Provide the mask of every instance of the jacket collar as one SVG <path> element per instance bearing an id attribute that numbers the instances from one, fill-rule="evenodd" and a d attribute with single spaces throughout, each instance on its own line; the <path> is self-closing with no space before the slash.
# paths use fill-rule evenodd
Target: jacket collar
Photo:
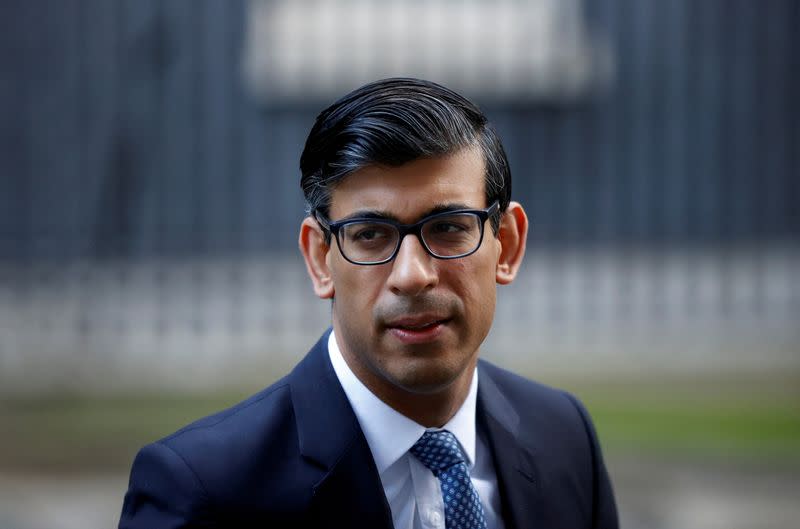
<path id="1" fill-rule="evenodd" d="M 479 361 L 480 379 L 478 391 L 478 427 L 483 429 L 487 434 L 498 480 L 505 524 L 507 528 L 523 529 L 530 527 L 542 527 L 546 510 L 543 501 L 540 477 L 535 463 L 536 445 L 536 438 L 531 438 L 529 433 L 522 435 L 519 415 L 512 404 L 501 391 L 491 374 L 497 369 L 484 362 Z M 525 439 L 527 447 L 521 444 L 521 439 Z"/>
<path id="2" fill-rule="evenodd" d="M 301 455 L 320 469 L 319 478 L 313 485 L 311 506 L 312 516 L 318 519 L 320 526 L 335 527 L 392 527 L 391 514 L 373 458 L 355 415 L 331 365 L 327 350 L 329 329 L 291 373 L 289 377 Z"/>
<path id="3" fill-rule="evenodd" d="M 327 354 L 327 342 L 330 332 L 330 328 L 312 348 L 306 356 L 289 375 L 294 410 L 297 423 L 300 451 L 302 455 L 326 469 L 332 469 L 344 450 L 362 437 L 356 417 L 336 376 Z"/>
<path id="4" fill-rule="evenodd" d="M 392 527 L 391 514 L 371 452 L 353 411 L 331 365 L 327 349 L 330 328 L 289 375 L 301 455 L 320 468 L 320 478 L 313 486 L 312 508 L 329 527 L 332 520 L 344 527 Z M 477 414 L 478 428 L 483 428 L 487 435 L 494 460 L 503 507 L 503 516 L 507 528 L 525 529 L 542 521 L 545 513 L 541 490 L 542 485 L 535 463 L 536 439 L 520 435 L 520 418 L 514 407 L 501 391 L 492 376 L 494 368 L 480 360 Z M 527 447 L 519 443 L 524 437 Z"/>

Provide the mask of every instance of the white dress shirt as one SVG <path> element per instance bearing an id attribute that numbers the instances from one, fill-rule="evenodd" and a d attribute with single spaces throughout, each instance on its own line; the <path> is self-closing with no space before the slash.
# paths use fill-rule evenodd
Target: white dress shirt
<path id="1" fill-rule="evenodd" d="M 333 367 L 360 424 L 374 459 L 390 508 L 395 529 L 445 529 L 444 507 L 439 479 L 408 451 L 427 429 L 396 411 L 378 398 L 356 377 L 342 356 L 333 332 L 328 339 L 328 350 Z M 488 445 L 482 435 L 476 433 L 476 407 L 478 372 L 476 368 L 466 400 L 450 421 L 441 428 L 453 433 L 460 443 L 466 457 L 471 479 L 482 501 L 489 529 L 504 529 L 500 514 L 500 502 L 496 475 Z"/>

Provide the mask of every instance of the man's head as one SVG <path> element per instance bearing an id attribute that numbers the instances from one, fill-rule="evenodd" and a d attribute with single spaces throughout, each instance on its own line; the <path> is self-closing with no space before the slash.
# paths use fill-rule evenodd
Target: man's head
<path id="1" fill-rule="evenodd" d="M 414 79 L 391 79 L 369 84 L 344 97 L 320 114 L 310 134 L 301 159 L 302 186 L 312 214 L 303 221 L 299 241 L 317 296 L 333 299 L 333 323 L 339 346 L 352 371 L 376 394 L 387 402 L 403 401 L 403 396 L 467 390 L 480 345 L 488 333 L 494 316 L 496 285 L 512 282 L 524 254 L 527 219 L 520 205 L 510 201 L 510 173 L 502 146 L 486 119 L 472 103 L 444 87 Z"/>
<path id="2" fill-rule="evenodd" d="M 464 97 L 443 86 L 423 80 L 407 78 L 391 78 L 368 84 L 350 93 L 323 111 L 318 117 L 308 136 L 300 161 L 301 184 L 309 212 L 329 213 L 331 189 L 342 179 L 356 170 L 372 165 L 396 167 L 417 159 L 448 155 L 467 147 L 475 147 L 481 152 L 485 166 L 485 192 L 487 205 L 498 202 L 499 210 L 492 218 L 492 227 L 496 231 L 500 216 L 507 207 L 511 196 L 511 176 L 507 158 L 496 132 L 478 108 Z"/>

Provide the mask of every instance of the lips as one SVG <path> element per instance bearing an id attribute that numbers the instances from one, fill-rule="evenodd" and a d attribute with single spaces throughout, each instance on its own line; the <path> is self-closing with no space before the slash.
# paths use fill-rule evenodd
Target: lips
<path id="1" fill-rule="evenodd" d="M 435 341 L 440 337 L 450 319 L 436 315 L 414 315 L 416 316 L 402 318 L 394 320 L 386 326 L 390 335 L 402 343 L 409 345 L 423 344 Z"/>
<path id="2" fill-rule="evenodd" d="M 435 321 L 433 322 L 416 325 L 400 325 L 396 326 L 396 328 L 415 331 L 425 329 L 437 324 L 441 321 Z"/>
<path id="3" fill-rule="evenodd" d="M 416 315 L 412 317 L 402 318 L 389 322 L 386 326 L 390 328 L 397 328 L 405 330 L 413 330 L 411 331 L 422 330 L 449 321 L 450 318 L 433 315 Z"/>

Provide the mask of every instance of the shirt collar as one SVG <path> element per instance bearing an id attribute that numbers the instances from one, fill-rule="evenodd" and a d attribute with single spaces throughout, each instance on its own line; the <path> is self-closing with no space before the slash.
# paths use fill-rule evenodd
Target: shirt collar
<path id="1" fill-rule="evenodd" d="M 344 359 L 332 330 L 328 342 L 328 352 L 335 372 L 355 413 L 373 456 L 380 475 L 407 452 L 425 432 L 426 428 L 393 409 L 371 392 L 354 374 Z M 464 450 L 468 467 L 473 467 L 475 460 L 476 428 L 475 421 L 478 374 L 476 367 L 466 399 L 454 416 L 442 427 L 455 435 Z M 427 428 L 433 432 L 441 428 Z"/>

